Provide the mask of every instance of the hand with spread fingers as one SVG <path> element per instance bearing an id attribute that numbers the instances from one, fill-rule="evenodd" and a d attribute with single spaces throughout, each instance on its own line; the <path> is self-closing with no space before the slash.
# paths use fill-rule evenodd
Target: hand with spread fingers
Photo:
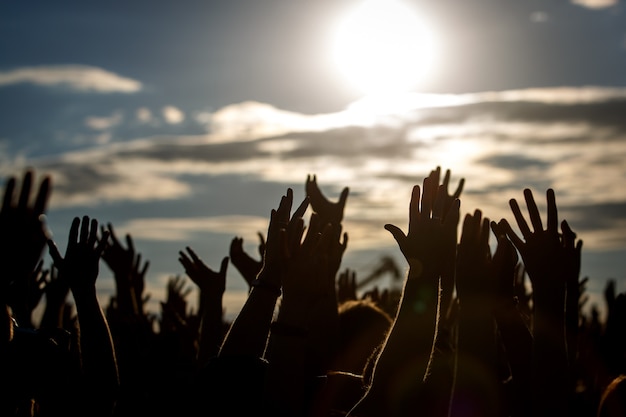
<path id="1" fill-rule="evenodd" d="M 263 258 L 265 250 L 265 240 L 262 234 L 258 233 L 260 241 L 258 249 L 261 260 L 256 260 L 243 250 L 243 238 L 237 237 L 232 239 L 229 252 L 230 260 L 231 262 L 240 273 L 250 288 L 260 271 L 263 265 Z"/>
<path id="2" fill-rule="evenodd" d="M 523 238 L 517 235 L 506 220 L 501 221 L 508 236 L 520 253 L 533 288 L 533 374 L 532 399 L 533 415 L 547 415 L 554 416 L 567 414 L 568 361 L 566 342 L 566 326 L 565 303 L 569 264 L 566 248 L 558 229 L 558 218 L 555 194 L 552 189 L 547 189 L 547 223 L 544 229 L 540 214 L 530 189 L 525 189 L 524 193 L 532 230 L 522 213 L 516 200 L 510 199 L 510 205 Z M 568 234 L 568 223 L 564 221 L 561 225 L 564 234 Z"/>
<path id="3" fill-rule="evenodd" d="M 321 191 L 317 183 L 317 179 L 315 175 L 308 175 L 305 185 L 305 191 L 307 196 L 309 197 L 312 210 L 319 215 L 322 224 L 330 223 L 335 224 L 340 224 L 343 219 L 345 206 L 349 192 L 349 188 L 345 187 L 342 191 L 337 202 L 332 202 L 325 197 Z"/>
<path id="4" fill-rule="evenodd" d="M 14 280 L 28 280 L 31 276 L 41 258 L 48 237 L 45 228 L 44 220 L 51 189 L 51 177 L 45 176 L 42 180 L 36 193 L 35 201 L 31 202 L 31 195 L 34 178 L 34 171 L 28 169 L 24 174 L 21 183 L 21 189 L 16 191 L 17 181 L 16 177 L 10 177 L 5 186 L 5 191 L 2 206 L 0 210 L 0 252 L 5 268 L 2 279 L 3 293 Z"/>
<path id="5" fill-rule="evenodd" d="M 61 278 L 68 282 L 75 302 L 79 326 L 79 339 L 82 369 L 85 382 L 82 387 L 81 401 L 85 403 L 85 407 L 94 407 L 85 414 L 96 415 L 110 415 L 117 399 L 119 384 L 116 356 L 110 331 L 106 320 L 98 302 L 96 287 L 100 260 L 108 239 L 108 232 L 105 232 L 102 239 L 98 240 L 98 223 L 96 219 L 90 219 L 87 215 L 82 218 L 75 217 L 71 225 L 65 256 L 61 255 L 54 241 L 48 240 L 49 251 Z"/>

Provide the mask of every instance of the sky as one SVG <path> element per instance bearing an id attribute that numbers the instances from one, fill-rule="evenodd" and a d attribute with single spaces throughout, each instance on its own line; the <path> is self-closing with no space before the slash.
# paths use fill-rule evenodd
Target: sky
<path id="1" fill-rule="evenodd" d="M 358 279 L 366 277 L 386 255 L 393 257 L 402 268 L 407 267 L 392 237 L 382 227 L 388 222 L 406 229 L 410 191 L 433 168 L 451 169 L 453 185 L 465 177 L 461 214 L 480 208 L 488 218 L 514 220 L 508 204 L 510 197 L 523 201 L 523 188 L 533 189 L 541 209 L 545 209 L 545 189 L 555 188 L 560 218 L 566 218 L 584 244 L 581 276 L 589 276 L 590 303 L 602 308 L 602 292 L 607 279 L 616 279 L 618 291 L 626 291 L 626 7 L 619 0 L 475 0 L 459 1 L 293 0 L 166 1 L 130 0 L 123 2 L 37 1 L 3 1 L 0 10 L 0 176 L 20 176 L 25 168 L 33 167 L 37 175 L 52 175 L 53 189 L 46 222 L 55 239 L 63 248 L 72 217 L 86 215 L 113 225 L 119 237 L 129 232 L 143 258 L 150 261 L 146 291 L 152 295 L 148 308 L 158 312 L 168 278 L 185 273 L 177 259 L 179 250 L 189 245 L 216 270 L 235 236 L 243 237 L 245 250 L 257 257 L 258 232 L 265 233 L 270 212 L 290 186 L 297 202 L 303 198 L 306 175 L 315 174 L 322 192 L 334 201 L 345 186 L 350 189 L 343 226 L 350 239 L 341 267 L 356 270 Z M 232 318 L 246 299 L 246 283 L 230 264 L 224 300 L 227 316 Z M 98 287 L 104 303 L 115 287 L 108 269 L 102 265 Z"/>

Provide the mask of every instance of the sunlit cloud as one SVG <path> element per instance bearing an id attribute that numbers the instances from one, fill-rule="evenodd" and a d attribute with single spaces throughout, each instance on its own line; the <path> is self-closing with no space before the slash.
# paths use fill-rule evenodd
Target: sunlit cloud
<path id="1" fill-rule="evenodd" d="M 110 116 L 90 116 L 85 119 L 85 125 L 90 128 L 96 130 L 105 130 L 109 129 L 118 125 L 122 122 L 123 118 L 123 114 L 120 112 L 115 112 Z"/>
<path id="2" fill-rule="evenodd" d="M 142 82 L 96 67 L 80 65 L 59 65 L 55 66 L 21 67 L 8 71 L 0 72 L 0 87 L 23 83 L 27 83 L 47 87 L 66 87 L 79 92 L 118 93 L 136 93 L 142 89 Z"/>
<path id="3" fill-rule="evenodd" d="M 162 110 L 162 114 L 165 120 L 169 124 L 178 124 L 185 120 L 185 114 L 181 110 L 174 106 L 165 106 Z"/>
<path id="4" fill-rule="evenodd" d="M 619 3 L 619 0 L 572 0 L 572 3 L 586 7 L 594 9 L 598 9 L 610 7 L 615 6 Z"/>
<path id="5" fill-rule="evenodd" d="M 103 203 L 192 200 L 199 184 L 192 178 L 252 178 L 256 181 L 277 184 L 303 184 L 308 174 L 315 174 L 331 195 L 338 195 L 344 185 L 350 187 L 345 226 L 351 237 L 349 247 L 353 250 L 363 250 L 393 243 L 382 227 L 385 221 L 405 225 L 411 187 L 437 165 L 452 170 L 454 185 L 462 176 L 467 181 L 462 200 L 462 212 L 468 212 L 480 207 L 491 219 L 510 218 L 509 198 L 523 198 L 522 189 L 528 187 L 542 197 L 549 186 L 555 188 L 560 211 L 575 229 L 593 233 L 585 244 L 587 248 L 626 247 L 625 215 L 613 213 L 614 234 L 604 234 L 608 227 L 593 220 L 597 215 L 626 200 L 622 185 L 626 180 L 626 122 L 623 117 L 626 101 L 623 89 L 585 89 L 558 88 L 480 93 L 456 97 L 439 97 L 430 108 L 424 99 L 390 123 L 388 114 L 359 123 L 355 109 L 327 115 L 307 115 L 284 111 L 258 103 L 230 107 L 221 127 L 230 139 L 217 142 L 212 135 L 144 139 L 107 145 L 35 162 L 38 168 L 55 176 L 52 207 L 92 206 Z M 147 240 L 185 241 L 193 233 L 220 233 L 233 236 L 245 232 L 265 230 L 265 217 L 213 216 L 186 219 L 140 218 L 130 221 L 126 226 Z M 600 211 L 591 216 L 580 207 L 599 207 Z M 235 130 L 247 125 L 251 129 Z"/>
<path id="6" fill-rule="evenodd" d="M 265 233 L 268 223 L 268 219 L 261 217 L 233 215 L 234 216 L 221 216 L 194 218 L 139 218 L 133 219 L 121 226 L 122 228 L 133 231 L 133 236 L 138 239 L 164 241 L 190 241 L 193 234 L 210 232 L 224 234 L 232 237 L 239 236 L 249 237 L 254 238 L 256 231 Z"/>
<path id="7" fill-rule="evenodd" d="M 152 112 L 148 108 L 144 107 L 139 107 L 136 111 L 135 115 L 137 120 L 142 123 L 146 123 L 150 122 L 153 118 Z"/>

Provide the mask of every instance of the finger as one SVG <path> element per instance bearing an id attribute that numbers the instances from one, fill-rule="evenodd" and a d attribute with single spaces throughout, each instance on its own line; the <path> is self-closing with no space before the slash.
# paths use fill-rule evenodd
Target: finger
<path id="1" fill-rule="evenodd" d="M 448 193 L 448 189 L 450 177 L 450 171 L 451 170 L 447 169 L 444 175 L 443 181 L 442 183 L 443 189 L 444 189 L 446 194 Z"/>
<path id="2" fill-rule="evenodd" d="M 530 218 L 535 233 L 538 232 L 543 231 L 543 227 L 540 214 L 533 196 L 531 190 L 527 188 L 528 189 L 524 189 L 524 195 Z"/>
<path id="3" fill-rule="evenodd" d="M 222 260 L 220 268 L 220 275 L 225 276 L 226 276 L 227 269 L 229 262 L 229 257 L 224 257 Z"/>
<path id="4" fill-rule="evenodd" d="M 453 195 L 454 198 L 459 198 L 462 192 L 464 187 L 465 179 L 463 178 L 461 178 L 457 187 Z"/>
<path id="5" fill-rule="evenodd" d="M 189 258 L 183 251 L 179 251 L 179 257 L 178 259 L 185 269 L 188 274 L 193 268 L 193 264 Z"/>
<path id="6" fill-rule="evenodd" d="M 524 247 L 524 243 L 517 235 L 513 230 L 510 225 L 506 219 L 502 219 L 500 223 L 501 223 L 503 229 L 506 233 L 506 234 L 517 249 L 521 252 L 521 251 Z"/>
<path id="7" fill-rule="evenodd" d="M 90 248 L 94 246 L 95 242 L 97 241 L 98 223 L 97 219 L 92 219 L 91 222 L 90 229 L 88 237 L 87 242 Z"/>
<path id="8" fill-rule="evenodd" d="M 78 236 L 79 227 L 81 222 L 79 217 L 74 217 L 73 221 L 70 227 L 68 242 L 68 250 L 71 246 L 75 246 L 77 242 Z"/>
<path id="9" fill-rule="evenodd" d="M 145 276 L 150 265 L 150 261 L 146 261 L 140 273 L 141 276 Z"/>
<path id="10" fill-rule="evenodd" d="M 190 255 L 194 262 L 200 262 L 200 259 L 197 254 L 193 251 L 191 247 L 187 246 L 186 249 Z"/>
<path id="11" fill-rule="evenodd" d="M 98 255 L 101 255 L 104 251 L 108 245 L 109 233 L 108 231 L 105 231 L 103 236 L 101 240 L 98 243 L 95 250 Z"/>
<path id="12" fill-rule="evenodd" d="M 419 186 L 415 185 L 412 190 L 412 193 L 410 201 L 409 210 L 409 234 L 411 234 L 412 228 L 418 224 L 420 217 L 420 207 L 419 209 L 420 195 L 421 191 Z"/>
<path id="13" fill-rule="evenodd" d="M 130 234 L 126 234 L 125 239 L 126 237 L 127 247 L 127 251 L 132 252 L 130 253 L 135 253 L 134 243 Z"/>
<path id="14" fill-rule="evenodd" d="M 547 201 L 547 230 L 556 233 L 558 229 L 558 219 L 557 208 L 555 198 L 555 194 L 553 189 L 548 189 L 546 193 Z"/>
<path id="15" fill-rule="evenodd" d="M 461 245 L 471 244 L 473 240 L 474 232 L 473 234 L 474 228 L 474 217 L 469 213 L 465 215 L 462 227 L 462 231 L 460 241 Z"/>
<path id="16" fill-rule="evenodd" d="M 121 246 L 119 241 L 114 231 L 113 225 L 110 223 L 108 223 L 107 226 L 109 231 L 109 235 L 111 239 L 114 246 Z"/>
<path id="17" fill-rule="evenodd" d="M 432 212 L 433 198 L 434 194 L 433 187 L 433 181 L 429 178 L 425 178 L 423 182 L 423 187 L 421 209 L 421 215 L 427 217 L 425 218 L 430 218 Z"/>
<path id="18" fill-rule="evenodd" d="M 390 232 L 396 241 L 400 248 L 403 248 L 405 240 L 407 239 L 406 235 L 403 233 L 401 229 L 394 225 L 390 224 L 385 224 L 384 227 L 386 230 Z"/>
<path id="19" fill-rule="evenodd" d="M 338 205 L 341 207 L 342 211 L 345 206 L 349 192 L 349 188 L 347 187 L 345 187 L 342 191 L 339 198 Z"/>
<path id="20" fill-rule="evenodd" d="M 509 204 L 516 220 L 523 237 L 525 238 L 531 235 L 531 232 L 526 221 L 523 216 L 516 200 L 512 198 L 509 202 Z"/>
<path id="21" fill-rule="evenodd" d="M 489 236 L 490 238 L 489 229 L 489 228 L 490 219 L 485 217 L 482 222 L 482 224 L 480 236 L 480 244 L 482 248 L 488 248 L 489 246 Z"/>
<path id="22" fill-rule="evenodd" d="M 63 259 L 60 253 L 56 244 L 53 240 L 52 241 L 51 239 L 47 241 L 50 255 L 53 260 L 53 261 L 56 266 L 56 268 L 59 268 L 63 261 Z"/>
<path id="23" fill-rule="evenodd" d="M 229 252 L 231 256 L 234 255 L 239 254 L 243 252 L 243 248 L 242 243 L 243 245 L 243 240 L 237 237 L 234 237 L 231 241 Z"/>
<path id="24" fill-rule="evenodd" d="M 6 184 L 5 189 L 5 191 L 3 199 L 3 204 L 2 211 L 5 211 L 11 208 L 13 203 L 13 196 L 16 184 L 16 179 L 13 177 L 11 177 Z"/>
<path id="25" fill-rule="evenodd" d="M 51 179 L 50 177 L 45 177 L 41 183 L 39 189 L 34 206 L 34 212 L 37 214 L 41 214 L 45 212 L 50 193 L 50 189 Z"/>
<path id="26" fill-rule="evenodd" d="M 444 223 L 445 227 L 455 227 L 458 225 L 460 217 L 460 199 L 455 199 L 452 204 L 446 215 Z"/>
<path id="27" fill-rule="evenodd" d="M 33 174 L 32 171 L 27 171 L 24 176 L 21 187 L 21 191 L 18 202 L 18 208 L 23 210 L 27 208 L 31 190 L 32 182 L 32 178 Z"/>
<path id="28" fill-rule="evenodd" d="M 446 191 L 444 186 L 440 185 L 437 190 L 434 204 L 433 209 L 433 216 L 443 220 L 445 213 L 444 214 L 445 206 L 444 208 L 445 203 Z"/>
<path id="29" fill-rule="evenodd" d="M 310 198 L 307 195 L 294 212 L 291 218 L 292 220 L 295 218 L 302 218 L 305 213 L 309 205 Z"/>
<path id="30" fill-rule="evenodd" d="M 85 215 L 86 216 L 83 216 L 81 225 L 80 230 L 80 235 L 79 242 L 82 243 L 87 243 L 88 241 L 89 233 L 90 221 L 89 217 Z"/>

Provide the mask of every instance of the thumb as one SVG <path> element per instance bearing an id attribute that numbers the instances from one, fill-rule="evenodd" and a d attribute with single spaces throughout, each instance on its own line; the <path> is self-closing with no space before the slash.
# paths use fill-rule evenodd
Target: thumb
<path id="1" fill-rule="evenodd" d="M 391 233 L 394 238 L 400 247 L 402 247 L 406 238 L 406 236 L 402 230 L 396 226 L 391 224 L 385 224 L 384 228 Z"/>

